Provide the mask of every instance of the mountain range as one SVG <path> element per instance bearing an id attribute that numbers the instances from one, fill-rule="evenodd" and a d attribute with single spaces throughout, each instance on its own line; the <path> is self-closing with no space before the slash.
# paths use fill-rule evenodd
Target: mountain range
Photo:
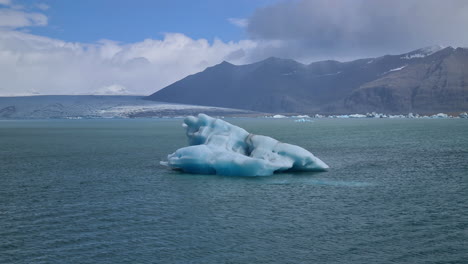
<path id="1" fill-rule="evenodd" d="M 306 65 L 290 59 L 283 59 L 272 57 L 249 65 L 234 65 L 225 61 L 217 65 L 207 68 L 202 72 L 190 75 L 150 95 L 145 99 L 155 101 L 234 108 L 273 113 L 318 113 L 327 114 L 376 112 L 395 113 L 414 113 L 459 112 L 468 110 L 468 48 L 459 48 L 434 46 L 416 50 L 405 54 L 393 55 L 342 62 L 332 60 L 315 62 Z"/>

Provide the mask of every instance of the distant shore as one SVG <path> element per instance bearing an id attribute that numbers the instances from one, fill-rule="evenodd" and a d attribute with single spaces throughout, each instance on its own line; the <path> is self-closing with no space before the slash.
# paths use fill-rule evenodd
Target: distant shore
<path id="1" fill-rule="evenodd" d="M 45 96 L 32 96 L 0 97 L 0 120 L 31 119 L 88 119 L 111 118 L 179 118 L 200 113 L 204 113 L 212 116 L 221 117 L 240 117 L 263 118 L 285 118 L 302 119 L 306 120 L 320 118 L 433 118 L 468 118 L 468 112 L 426 113 L 422 114 L 412 113 L 399 114 L 391 113 L 379 113 L 375 112 L 365 113 L 328 114 L 318 113 L 267 113 L 255 111 L 222 107 L 178 104 L 144 100 L 142 96 L 65 95 L 49 95 Z"/>

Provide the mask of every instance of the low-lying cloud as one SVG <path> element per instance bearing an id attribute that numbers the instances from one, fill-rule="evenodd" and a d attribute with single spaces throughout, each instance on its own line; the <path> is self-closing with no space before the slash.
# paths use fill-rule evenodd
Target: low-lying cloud
<path id="1" fill-rule="evenodd" d="M 93 44 L 73 43 L 15 31 L 0 31 L 0 78 L 3 82 L 0 86 L 0 95 L 55 94 L 94 94 L 100 91 L 103 93 L 123 91 L 128 94 L 149 94 L 166 86 L 186 76 L 203 70 L 207 67 L 221 62 L 226 59 L 238 63 L 245 63 L 247 58 L 246 53 L 257 46 L 254 42 L 248 41 L 230 42 L 226 43 L 216 39 L 211 43 L 204 39 L 192 39 L 182 34 L 172 33 L 165 34 L 163 40 L 148 39 L 138 43 L 124 44 L 107 40 L 103 40 Z"/>

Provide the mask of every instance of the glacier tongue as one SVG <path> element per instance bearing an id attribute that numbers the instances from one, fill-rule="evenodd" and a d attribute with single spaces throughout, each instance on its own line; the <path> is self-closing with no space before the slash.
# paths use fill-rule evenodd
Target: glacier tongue
<path id="1" fill-rule="evenodd" d="M 168 155 L 168 161 L 160 163 L 175 169 L 179 169 L 185 172 L 203 174 L 214 174 L 232 176 L 264 176 L 271 175 L 275 172 L 288 171 L 324 171 L 330 167 L 307 150 L 297 146 L 280 142 L 270 137 L 251 134 L 241 128 L 219 119 L 213 118 L 204 114 L 199 114 L 198 117 L 190 116 L 185 118 L 183 126 L 186 128 L 190 146 L 179 149 L 173 154 Z"/>

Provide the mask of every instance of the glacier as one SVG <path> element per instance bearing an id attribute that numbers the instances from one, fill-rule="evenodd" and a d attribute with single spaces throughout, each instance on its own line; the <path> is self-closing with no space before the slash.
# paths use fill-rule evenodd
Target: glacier
<path id="1" fill-rule="evenodd" d="M 303 148 L 295 145 L 284 143 L 267 136 L 252 134 L 241 128 L 220 119 L 214 118 L 204 114 L 200 114 L 196 117 L 192 116 L 185 117 L 183 125 L 186 129 L 186 133 L 190 146 L 181 148 L 169 155 L 167 162 L 160 163 L 174 169 L 189 173 L 202 174 L 215 174 L 229 176 L 266 176 L 271 175 L 275 172 L 294 171 L 325 171 L 330 167 L 311 153 Z"/>

